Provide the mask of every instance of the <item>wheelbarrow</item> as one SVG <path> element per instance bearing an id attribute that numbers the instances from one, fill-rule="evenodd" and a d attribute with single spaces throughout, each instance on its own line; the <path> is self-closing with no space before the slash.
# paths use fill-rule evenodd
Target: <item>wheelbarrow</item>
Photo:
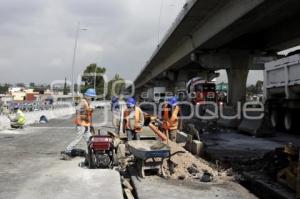
<path id="1" fill-rule="evenodd" d="M 160 141 L 156 140 L 134 140 L 128 142 L 129 150 L 133 155 L 135 157 L 136 163 L 137 168 L 139 176 L 143 178 L 145 177 L 145 170 L 158 170 L 160 174 L 164 177 L 165 177 L 165 173 L 163 169 L 163 160 L 170 157 L 170 147 Z"/>

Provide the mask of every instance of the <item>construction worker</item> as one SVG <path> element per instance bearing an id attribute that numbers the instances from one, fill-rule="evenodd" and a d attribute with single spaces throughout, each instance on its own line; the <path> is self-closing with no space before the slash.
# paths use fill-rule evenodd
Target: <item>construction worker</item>
<path id="1" fill-rule="evenodd" d="M 124 111 L 125 127 L 127 134 L 128 141 L 129 140 L 140 140 L 140 134 L 143 130 L 144 120 L 144 115 L 142 111 L 136 104 L 136 100 L 133 98 L 129 98 L 127 101 L 126 106 L 127 104 L 127 109 Z"/>
<path id="2" fill-rule="evenodd" d="M 117 111 L 119 111 L 120 107 L 119 102 L 119 98 L 115 96 L 112 96 L 111 103 L 111 110 L 112 112 Z"/>
<path id="3" fill-rule="evenodd" d="M 15 105 L 14 108 L 15 115 L 13 118 L 11 115 L 7 115 L 10 121 L 11 128 L 15 128 L 15 129 L 19 128 L 23 128 L 25 124 L 26 120 L 24 113 L 22 112 L 19 106 L 20 105 Z"/>
<path id="4" fill-rule="evenodd" d="M 169 136 L 169 139 L 172 141 L 176 141 L 176 136 L 179 126 L 179 121 L 178 117 L 180 116 L 180 108 L 177 104 L 177 97 L 171 97 L 167 102 L 163 104 L 162 114 L 161 116 L 163 123 L 163 127 L 166 132 L 168 132 Z"/>
<path id="5" fill-rule="evenodd" d="M 111 105 L 112 117 L 112 121 L 114 128 L 115 126 L 116 132 L 119 132 L 120 122 L 120 109 L 119 98 L 115 96 L 113 96 L 111 100 Z"/>
<path id="6" fill-rule="evenodd" d="M 65 155 L 71 156 L 72 151 L 81 140 L 82 138 L 83 137 L 87 144 L 88 144 L 92 135 L 91 131 L 93 130 L 92 123 L 93 112 L 94 108 L 91 105 L 91 99 L 96 97 L 96 93 L 94 89 L 89 88 L 84 94 L 84 97 L 81 101 L 78 106 L 78 110 L 76 112 L 75 124 L 76 124 L 77 135 L 75 139 L 68 145 L 66 149 L 62 154 L 67 154 Z"/>

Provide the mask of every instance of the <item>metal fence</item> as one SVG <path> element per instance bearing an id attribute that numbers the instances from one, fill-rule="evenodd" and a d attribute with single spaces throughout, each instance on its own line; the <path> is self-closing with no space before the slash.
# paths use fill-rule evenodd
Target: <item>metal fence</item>
<path id="1" fill-rule="evenodd" d="M 24 112 L 31 112 L 45 110 L 52 110 L 54 109 L 68 107 L 69 105 L 70 104 L 59 102 L 51 103 L 47 101 L 43 102 L 21 102 L 23 103 L 10 102 L 6 104 L 2 103 L 0 103 L 0 115 L 4 115 L 8 113 L 12 113 L 13 112 L 15 107 L 17 106 Z"/>

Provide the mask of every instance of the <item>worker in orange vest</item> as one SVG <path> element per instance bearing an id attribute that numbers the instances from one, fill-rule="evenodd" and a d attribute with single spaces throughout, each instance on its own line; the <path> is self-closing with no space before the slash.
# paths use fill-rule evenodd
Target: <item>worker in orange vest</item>
<path id="1" fill-rule="evenodd" d="M 93 133 L 91 133 L 91 132 L 93 128 L 92 124 L 93 110 L 94 110 L 92 106 L 91 105 L 91 99 L 96 97 L 96 94 L 95 89 L 87 89 L 87 90 L 84 95 L 84 98 L 83 98 L 78 106 L 78 110 L 76 112 L 75 124 L 76 124 L 77 135 L 75 139 L 68 145 L 66 149 L 62 154 L 65 154 L 71 156 L 72 151 L 81 140 L 83 138 L 88 144 Z"/>
<path id="2" fill-rule="evenodd" d="M 177 98 L 175 97 L 171 97 L 163 106 L 162 113 L 161 117 L 163 122 L 163 128 L 169 135 L 169 139 L 173 141 L 176 141 L 176 137 L 179 126 L 180 107 L 177 104 Z"/>
<path id="3" fill-rule="evenodd" d="M 129 98 L 127 101 L 126 106 L 127 104 L 127 108 L 124 112 L 125 128 L 127 135 L 128 140 L 139 140 L 140 138 L 140 134 L 143 130 L 144 120 L 144 115 L 142 111 L 136 104 L 136 100 L 133 98 Z"/>

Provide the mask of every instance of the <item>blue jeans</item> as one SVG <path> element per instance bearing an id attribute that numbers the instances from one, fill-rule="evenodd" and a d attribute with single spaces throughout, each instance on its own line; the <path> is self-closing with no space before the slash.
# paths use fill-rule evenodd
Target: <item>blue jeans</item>
<path id="1" fill-rule="evenodd" d="M 126 130 L 127 134 L 127 137 L 128 141 L 133 140 L 140 140 L 140 134 L 135 132 L 134 130 L 128 129 Z"/>

